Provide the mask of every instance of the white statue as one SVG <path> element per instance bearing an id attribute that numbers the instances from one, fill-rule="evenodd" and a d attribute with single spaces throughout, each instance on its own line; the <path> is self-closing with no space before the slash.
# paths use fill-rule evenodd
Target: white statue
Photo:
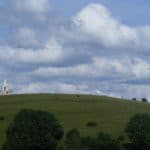
<path id="1" fill-rule="evenodd" d="M 9 86 L 6 80 L 5 79 L 2 85 L 2 87 L 1 94 L 4 95 L 8 95 L 9 93 Z"/>

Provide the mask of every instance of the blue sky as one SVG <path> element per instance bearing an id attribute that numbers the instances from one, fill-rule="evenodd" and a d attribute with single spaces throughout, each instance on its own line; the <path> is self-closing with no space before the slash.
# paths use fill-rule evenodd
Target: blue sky
<path id="1" fill-rule="evenodd" d="M 150 8 L 150 2 L 146 0 L 123 1 L 119 0 L 77 0 L 73 1 L 63 0 L 60 1 L 56 0 L 35 0 L 0 0 L 0 7 L 1 11 L 0 16 L 0 80 L 1 82 L 6 79 L 10 84 L 10 86 L 14 93 L 35 93 L 39 92 L 62 93 L 83 93 L 114 96 L 130 98 L 135 97 L 140 98 L 145 97 L 150 99 L 150 41 L 150 16 L 149 12 Z"/>

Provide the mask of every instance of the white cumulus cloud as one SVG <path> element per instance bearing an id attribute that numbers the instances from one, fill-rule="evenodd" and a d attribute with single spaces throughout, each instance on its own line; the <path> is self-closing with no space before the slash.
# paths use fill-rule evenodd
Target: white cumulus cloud
<path id="1" fill-rule="evenodd" d="M 149 43 L 150 33 L 150 26 L 135 27 L 131 27 L 127 25 L 123 24 L 113 17 L 109 10 L 105 7 L 103 5 L 97 4 L 90 4 L 84 8 L 79 12 L 77 14 L 73 19 L 73 21 L 76 26 L 79 33 L 83 36 L 89 41 L 93 41 L 103 45 L 104 46 L 108 48 L 113 48 L 117 49 L 124 48 L 137 49 L 140 47 L 144 48 L 148 48 L 150 47 Z"/>
<path id="2" fill-rule="evenodd" d="M 49 12 L 50 8 L 51 10 L 50 4 L 48 0 L 37 0 L 39 1 L 35 0 L 15 0 L 14 3 L 16 10 L 20 12 L 30 13 L 34 15 L 35 15 L 40 18 L 40 17 L 44 17 L 42 16 Z"/>
<path id="3" fill-rule="evenodd" d="M 63 56 L 62 53 L 63 51 L 61 46 L 57 41 L 56 39 L 52 38 L 47 41 L 44 47 L 45 48 L 37 49 L 38 50 L 27 48 L 29 49 L 19 48 L 11 47 L 7 46 L 3 47 L 5 46 L 0 47 L 0 51 L 1 55 L 0 54 L 1 61 L 4 60 L 2 61 L 9 64 L 12 63 L 16 63 L 37 64 L 35 63 L 40 64 L 41 62 L 41 64 L 57 62 L 57 61 L 61 60 L 62 56 Z"/>

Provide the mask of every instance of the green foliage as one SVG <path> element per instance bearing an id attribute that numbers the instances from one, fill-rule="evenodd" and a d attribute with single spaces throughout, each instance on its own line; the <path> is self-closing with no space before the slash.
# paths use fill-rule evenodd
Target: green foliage
<path id="1" fill-rule="evenodd" d="M 133 101 L 137 101 L 137 99 L 136 98 L 132 98 Z"/>
<path id="2" fill-rule="evenodd" d="M 97 137 L 96 138 L 94 137 L 88 136 L 84 137 L 80 137 L 80 134 L 78 130 L 77 129 L 73 129 L 69 131 L 66 136 L 65 142 L 67 149 L 68 150 L 120 150 L 120 142 L 119 140 L 115 140 L 108 134 L 103 133 L 99 133 Z"/>
<path id="3" fill-rule="evenodd" d="M 119 150 L 120 148 L 119 147 L 119 143 L 115 140 L 108 134 L 103 133 L 99 133 L 97 139 L 97 150 Z"/>
<path id="4" fill-rule="evenodd" d="M 64 141 L 62 142 L 63 141 L 59 142 L 57 146 L 57 150 L 66 150 L 66 146 Z"/>
<path id="5" fill-rule="evenodd" d="M 81 150 L 96 150 L 97 146 L 97 143 L 96 138 L 95 138 L 88 136 L 87 137 L 83 137 L 82 139 L 81 146 Z"/>
<path id="6" fill-rule="evenodd" d="M 148 114 L 138 114 L 132 117 L 127 125 L 126 129 L 125 130 L 128 136 L 131 141 L 131 143 L 129 147 L 132 147 L 133 150 L 135 149 L 138 150 L 149 150 L 150 148 L 150 115 Z"/>
<path id="7" fill-rule="evenodd" d="M 9 127 L 7 131 L 7 135 L 6 142 L 3 147 L 3 150 L 52 150 L 50 149 L 55 150 L 57 145 L 57 142 L 62 138 L 63 134 L 63 130 L 59 123 L 54 116 L 54 115 L 48 112 L 39 111 L 27 110 L 23 110 L 18 113 Z"/>
<path id="8" fill-rule="evenodd" d="M 98 138 L 94 138 L 89 136 L 82 138 L 81 150 L 120 150 L 119 145 L 119 144 L 116 140 L 112 139 L 112 138 L 109 134 L 99 133 L 97 137 Z"/>
<path id="9" fill-rule="evenodd" d="M 66 136 L 66 142 L 67 150 L 79 150 L 81 146 L 81 142 L 80 133 L 77 129 L 73 129 L 69 131 Z"/>
<path id="10" fill-rule="evenodd" d="M 84 95 L 79 95 L 79 98 L 75 95 L 53 94 L 32 94 L 28 95 L 26 94 L 24 95 L 18 95 L 0 96 L 0 116 L 4 116 L 4 120 L 0 122 L 0 150 L 2 149 L 2 146 L 5 140 L 6 134 L 7 129 L 9 125 L 13 120 L 15 116 L 20 110 L 25 109 L 29 109 L 40 110 L 44 111 L 53 112 L 63 126 L 65 132 L 72 128 L 76 128 L 80 130 L 81 136 L 91 136 L 95 137 L 98 132 L 102 132 L 111 134 L 115 139 L 121 134 L 123 134 L 124 128 L 129 120 L 134 114 L 139 113 L 150 113 L 150 104 L 141 103 L 132 101 L 122 100 L 114 98 L 102 96 Z M 90 128 L 85 125 L 89 121 L 93 121 L 97 123 L 97 126 Z"/>
<path id="11" fill-rule="evenodd" d="M 91 121 L 87 123 L 86 126 L 89 127 L 93 127 L 97 126 L 97 123 L 93 121 Z"/>
<path id="12" fill-rule="evenodd" d="M 141 101 L 147 103 L 149 101 L 145 98 L 140 99 L 143 100 Z"/>
<path id="13" fill-rule="evenodd" d="M 4 119 L 4 117 L 2 116 L 0 116 L 0 121 L 3 121 Z"/>

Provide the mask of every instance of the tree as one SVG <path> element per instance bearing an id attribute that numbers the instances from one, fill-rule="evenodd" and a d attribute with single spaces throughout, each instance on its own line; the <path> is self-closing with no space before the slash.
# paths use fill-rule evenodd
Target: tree
<path id="1" fill-rule="evenodd" d="M 150 149 L 150 115 L 148 114 L 138 114 L 134 116 L 130 119 L 130 120 L 126 127 L 125 131 L 127 134 L 130 140 L 131 140 L 130 149 L 137 150 L 146 150 Z"/>
<path id="2" fill-rule="evenodd" d="M 66 136 L 66 142 L 67 150 L 80 150 L 81 144 L 81 140 L 80 133 L 77 129 L 73 129 L 69 131 Z"/>
<path id="3" fill-rule="evenodd" d="M 142 98 L 142 102 L 148 103 L 147 102 L 149 101 L 145 98 Z"/>
<path id="4" fill-rule="evenodd" d="M 55 119 L 54 115 L 48 112 L 39 111 L 31 110 L 23 110 L 18 113 L 9 127 L 7 131 L 6 143 L 4 144 L 3 149 L 4 150 L 55 150 L 57 146 L 58 141 L 63 137 L 63 129 L 60 125 L 56 118 Z"/>
<path id="5" fill-rule="evenodd" d="M 136 98 L 132 98 L 133 101 L 137 101 L 137 99 Z"/>
<path id="6" fill-rule="evenodd" d="M 82 142 L 81 147 L 82 150 L 120 150 L 119 146 L 119 142 L 111 138 L 111 136 L 109 134 L 99 133 L 97 137 L 98 138 L 90 137 L 90 136 L 82 138 Z"/>
<path id="7" fill-rule="evenodd" d="M 88 136 L 87 137 L 83 137 L 81 141 L 82 141 L 81 144 L 81 150 L 97 150 L 97 142 L 96 138 L 95 138 Z"/>
<path id="8" fill-rule="evenodd" d="M 108 134 L 103 133 L 99 133 L 97 139 L 97 149 L 100 150 L 119 150 L 120 148 L 119 147 L 119 143 L 115 140 Z"/>
<path id="9" fill-rule="evenodd" d="M 0 121 L 3 121 L 5 118 L 2 116 L 0 116 Z"/>

